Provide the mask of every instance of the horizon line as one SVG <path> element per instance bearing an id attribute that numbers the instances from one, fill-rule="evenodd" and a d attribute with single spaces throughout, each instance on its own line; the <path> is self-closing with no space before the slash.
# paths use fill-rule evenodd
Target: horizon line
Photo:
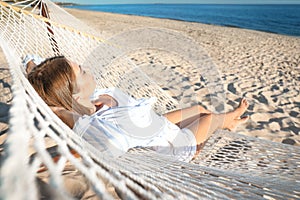
<path id="1" fill-rule="evenodd" d="M 84 4 L 80 3 L 68 2 L 54 2 L 57 3 L 67 4 L 82 5 L 126 5 L 130 4 L 135 5 L 145 5 L 150 4 L 157 5 L 162 4 L 160 5 L 177 4 L 185 4 L 202 5 L 300 5 L 300 1 L 299 3 L 292 2 L 294 3 L 103 3 L 93 4 L 95 3 L 88 4 L 90 3 Z"/>

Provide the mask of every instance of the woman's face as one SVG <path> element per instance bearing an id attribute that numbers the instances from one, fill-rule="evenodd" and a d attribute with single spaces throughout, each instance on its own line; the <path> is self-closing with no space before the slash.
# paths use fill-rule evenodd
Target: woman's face
<path id="1" fill-rule="evenodd" d="M 90 97 L 93 93 L 96 87 L 96 83 L 93 76 L 88 72 L 83 69 L 82 68 L 81 66 L 73 62 L 69 62 L 74 72 L 76 79 L 76 95 L 80 96 L 78 97 L 84 99 L 85 99 Z"/>

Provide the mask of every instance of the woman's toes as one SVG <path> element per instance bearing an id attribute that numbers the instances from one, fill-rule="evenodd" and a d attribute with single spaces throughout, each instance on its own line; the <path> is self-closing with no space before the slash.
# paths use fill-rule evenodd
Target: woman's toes
<path id="1" fill-rule="evenodd" d="M 247 99 L 243 97 L 241 101 L 240 106 L 243 106 L 241 107 L 247 108 L 249 105 Z"/>

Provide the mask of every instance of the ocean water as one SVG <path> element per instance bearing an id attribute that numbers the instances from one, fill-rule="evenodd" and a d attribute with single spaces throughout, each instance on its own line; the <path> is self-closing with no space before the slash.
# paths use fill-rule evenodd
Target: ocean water
<path id="1" fill-rule="evenodd" d="M 82 5 L 66 6 L 72 8 L 105 12 L 126 14 L 143 16 L 147 16 L 159 18 L 165 18 L 185 21 L 219 25 L 243 28 L 256 30 L 293 36 L 300 36 L 300 5 L 222 5 L 190 4 L 123 4 L 121 5 Z"/>

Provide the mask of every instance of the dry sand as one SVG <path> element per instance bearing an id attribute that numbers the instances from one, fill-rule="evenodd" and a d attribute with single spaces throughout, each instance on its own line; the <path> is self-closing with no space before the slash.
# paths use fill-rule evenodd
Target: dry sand
<path id="1" fill-rule="evenodd" d="M 245 96 L 250 102 L 250 106 L 246 114 L 250 115 L 250 120 L 236 130 L 240 133 L 277 142 L 300 145 L 300 96 L 299 92 L 300 72 L 300 38 L 279 35 L 235 28 L 215 26 L 164 19 L 95 12 L 68 9 L 69 12 L 92 27 L 104 38 L 109 38 L 117 34 L 141 27 L 152 27 L 172 29 L 193 38 L 208 54 L 217 67 L 223 89 L 226 96 L 225 100 L 226 104 L 224 111 L 228 111 L 237 106 L 241 97 Z M 154 51 L 137 52 L 130 57 L 152 78 L 169 93 L 176 98 L 185 106 L 198 102 L 210 110 L 214 110 L 210 103 L 209 92 L 205 87 L 205 81 L 201 77 L 201 72 L 189 65 L 186 61 Z M 11 83 L 7 74 L 6 64 L 2 64 L 0 68 L 1 83 L 0 88 L 1 92 L 0 127 L 1 133 L 6 133 L 9 104 L 11 100 L 10 87 Z M 158 58 L 160 65 L 155 65 Z M 2 56 L 0 61 L 4 63 Z"/>

